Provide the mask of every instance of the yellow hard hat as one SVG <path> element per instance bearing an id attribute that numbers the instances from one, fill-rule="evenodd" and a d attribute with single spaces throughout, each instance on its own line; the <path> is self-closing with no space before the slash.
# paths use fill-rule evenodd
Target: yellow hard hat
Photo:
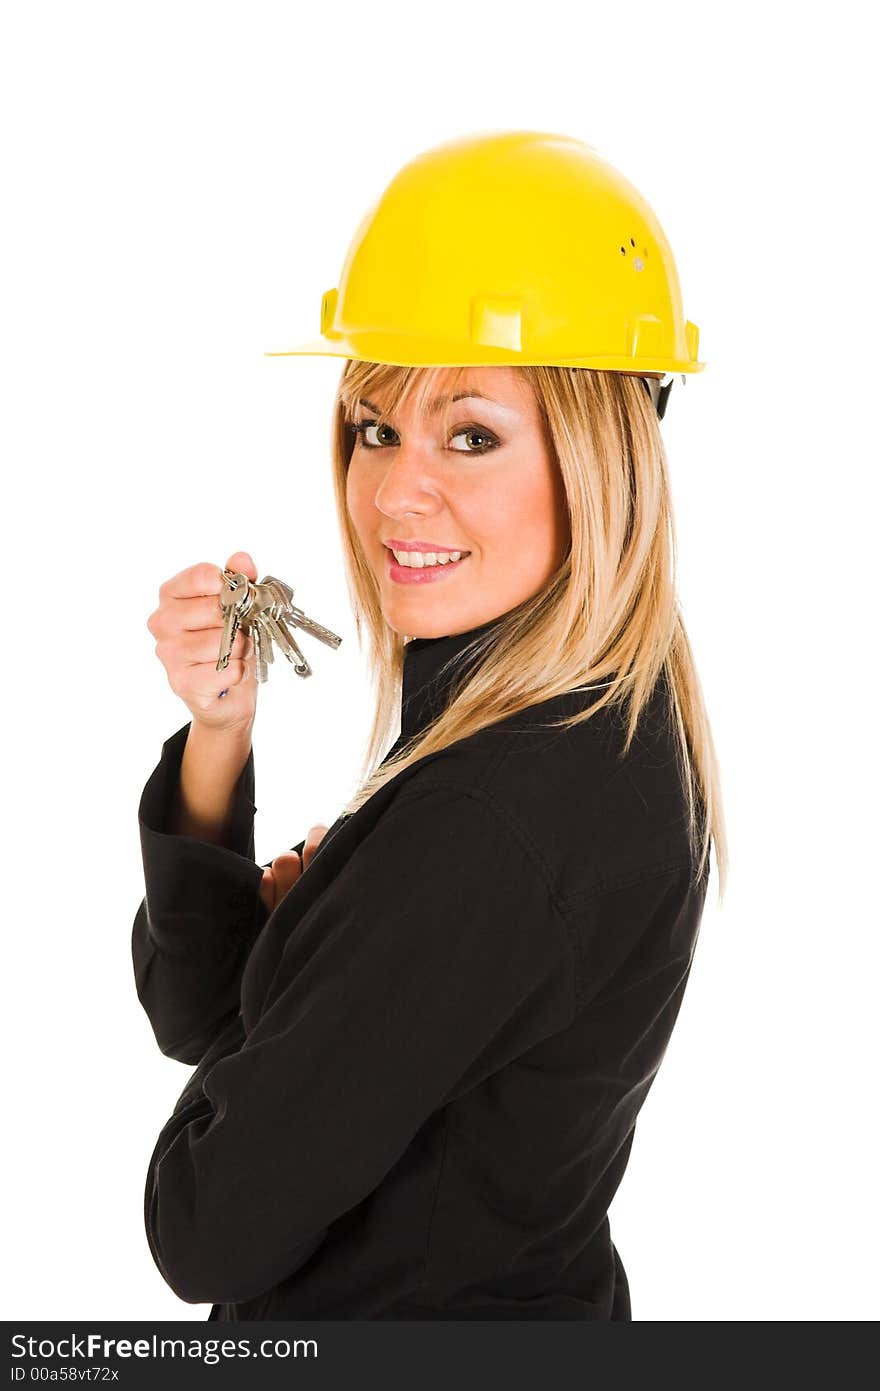
<path id="1" fill-rule="evenodd" d="M 636 188 L 587 144 L 568 135 L 516 129 L 451 139 L 418 155 L 402 167 L 358 224 L 336 286 L 322 294 L 319 337 L 267 356 L 322 355 L 410 366 L 447 365 L 564 365 L 614 371 L 663 373 L 664 401 L 674 375 L 700 372 L 698 326 L 684 319 L 678 275 L 670 246 L 654 212 Z"/>

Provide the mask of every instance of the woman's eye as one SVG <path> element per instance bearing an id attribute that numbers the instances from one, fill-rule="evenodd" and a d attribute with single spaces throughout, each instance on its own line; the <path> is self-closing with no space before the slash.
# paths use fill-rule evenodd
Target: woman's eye
<path id="1" fill-rule="evenodd" d="M 475 437 L 479 442 L 476 447 L 455 451 L 459 452 L 483 453 L 497 446 L 499 442 L 496 437 L 478 427 L 474 426 L 464 428 L 456 432 L 451 438 L 455 439 L 463 436 Z"/>
<path id="2" fill-rule="evenodd" d="M 360 435 L 362 444 L 368 449 L 381 447 L 394 441 L 387 439 L 387 435 L 396 436 L 396 432 L 388 425 L 380 425 L 376 422 L 367 420 L 353 425 L 353 429 Z M 498 446 L 500 442 L 494 435 L 478 426 L 466 426 L 455 432 L 449 439 L 454 440 L 462 436 L 471 437 L 477 441 L 476 446 L 454 450 L 458 452 L 480 454 Z M 386 431 L 386 436 L 377 443 L 372 439 L 367 437 L 368 431 Z"/>
<path id="3" fill-rule="evenodd" d="M 378 430 L 389 432 L 393 435 L 395 433 L 388 424 L 380 425 L 372 421 L 365 421 L 353 427 L 361 435 L 362 443 L 368 448 L 380 448 L 382 444 L 377 444 L 366 438 L 367 431 Z M 387 439 L 381 443 L 389 443 Z"/>

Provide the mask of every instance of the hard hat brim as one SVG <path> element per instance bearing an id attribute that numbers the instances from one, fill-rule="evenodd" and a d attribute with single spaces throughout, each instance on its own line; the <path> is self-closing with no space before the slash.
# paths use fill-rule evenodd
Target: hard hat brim
<path id="1" fill-rule="evenodd" d="M 591 368 L 597 370 L 637 372 L 694 373 L 704 370 L 708 364 L 704 361 L 679 360 L 654 356 L 596 356 L 569 358 L 532 357 L 509 349 L 468 344 L 449 344 L 420 339 L 417 345 L 410 339 L 381 335 L 360 335 L 357 343 L 349 338 L 332 339 L 322 336 L 303 342 L 292 348 L 265 351 L 264 356 L 324 356 L 410 367 L 439 366 L 481 366 L 552 365 Z"/>

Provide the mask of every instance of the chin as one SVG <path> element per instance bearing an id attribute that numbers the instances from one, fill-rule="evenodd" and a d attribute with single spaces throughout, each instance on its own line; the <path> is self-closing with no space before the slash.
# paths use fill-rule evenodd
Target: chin
<path id="1" fill-rule="evenodd" d="M 431 624 L 420 622 L 416 624 L 411 623 L 407 625 L 388 623 L 390 627 L 401 637 L 405 639 L 420 638 L 430 638 L 448 635 L 450 625 L 441 623 Z"/>
<path id="2" fill-rule="evenodd" d="M 455 620 L 438 612 L 435 617 L 429 614 L 422 615 L 417 621 L 411 617 L 407 620 L 401 619 L 395 621 L 385 613 L 385 620 L 389 628 L 403 638 L 430 638 L 446 636 L 456 628 Z"/>

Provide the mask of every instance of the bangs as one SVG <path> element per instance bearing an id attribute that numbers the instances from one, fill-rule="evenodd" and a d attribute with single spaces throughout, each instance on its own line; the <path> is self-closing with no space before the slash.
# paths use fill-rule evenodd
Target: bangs
<path id="1" fill-rule="evenodd" d="M 453 408 L 452 403 L 445 402 L 442 410 L 431 411 L 431 402 L 437 397 L 453 394 L 464 377 L 472 369 L 468 366 L 404 366 L 347 359 L 337 392 L 346 425 L 351 425 L 357 416 L 359 399 L 367 399 L 383 409 L 370 413 L 378 424 L 391 424 L 394 416 L 405 406 L 411 406 L 417 423 L 421 425 L 427 418 L 439 417 L 446 425 Z"/>

